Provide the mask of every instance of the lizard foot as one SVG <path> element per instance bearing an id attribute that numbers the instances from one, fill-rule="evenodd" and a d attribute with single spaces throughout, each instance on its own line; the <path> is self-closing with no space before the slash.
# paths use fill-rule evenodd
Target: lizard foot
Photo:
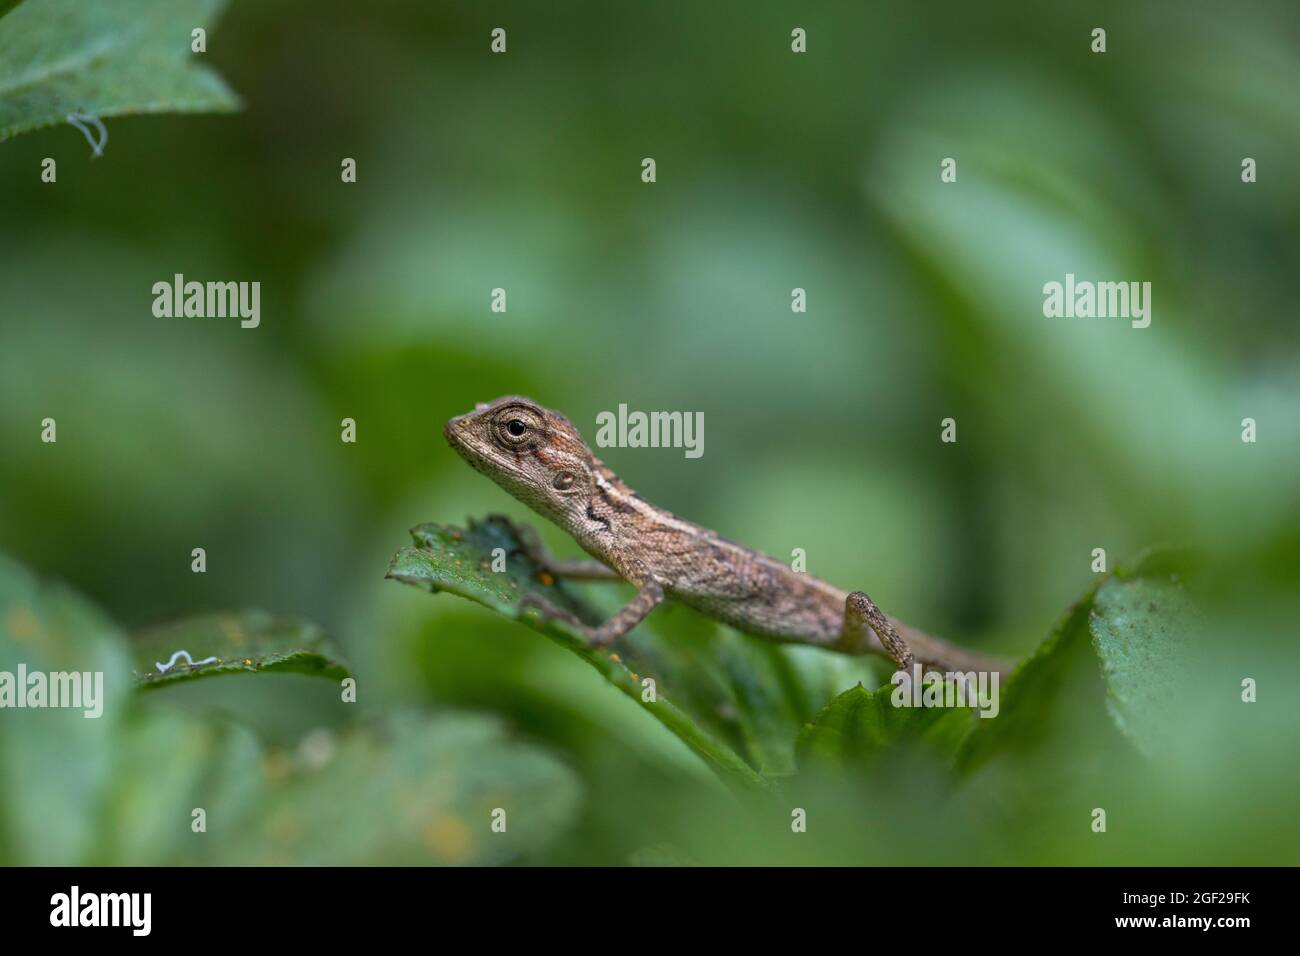
<path id="1" fill-rule="evenodd" d="M 585 625 L 571 612 L 555 605 L 542 596 L 528 592 L 522 597 L 517 606 L 520 612 L 530 608 L 539 612 L 539 622 L 544 624 L 552 620 L 559 620 L 574 627 L 585 630 Z"/>

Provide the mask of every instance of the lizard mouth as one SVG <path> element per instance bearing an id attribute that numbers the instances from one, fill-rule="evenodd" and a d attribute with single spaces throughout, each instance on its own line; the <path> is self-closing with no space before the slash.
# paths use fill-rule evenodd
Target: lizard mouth
<path id="1" fill-rule="evenodd" d="M 528 481 L 529 477 L 525 472 L 490 454 L 485 454 L 471 439 L 470 421 L 476 413 L 469 413 L 464 415 L 453 417 L 444 426 L 443 433 L 449 445 L 475 470 L 500 483 L 503 475 L 509 475 L 521 481 Z M 489 461 L 493 462 L 492 467 L 487 466 Z"/>
<path id="2" fill-rule="evenodd" d="M 472 447 L 466 439 L 465 431 L 468 427 L 469 415 L 460 415 L 448 420 L 443 429 L 444 436 L 450 446 L 460 454 L 472 463 L 477 456 L 473 453 Z"/>

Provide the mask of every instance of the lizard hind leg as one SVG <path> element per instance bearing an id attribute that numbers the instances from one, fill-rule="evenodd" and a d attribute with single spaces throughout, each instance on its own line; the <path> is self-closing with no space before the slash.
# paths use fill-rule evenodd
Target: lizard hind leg
<path id="1" fill-rule="evenodd" d="M 873 631 L 880 643 L 881 648 L 894 662 L 898 669 L 911 671 L 914 661 L 914 657 L 908 645 L 899 634 L 897 628 L 865 592 L 855 591 L 847 595 L 840 641 L 841 648 L 852 653 L 858 653 L 871 648 L 870 636 Z"/>

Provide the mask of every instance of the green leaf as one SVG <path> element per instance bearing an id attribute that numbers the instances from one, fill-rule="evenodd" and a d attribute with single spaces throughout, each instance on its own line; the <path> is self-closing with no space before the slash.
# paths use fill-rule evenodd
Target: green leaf
<path id="1" fill-rule="evenodd" d="M 1107 706 L 1118 727 L 1148 756 L 1177 735 L 1183 723 L 1179 717 L 1190 703 L 1189 680 L 1189 659 L 1195 638 L 1203 628 L 1203 619 L 1178 576 L 1107 580 L 1096 595 L 1090 620 L 1091 641 L 1102 663 L 1102 672 L 1108 688 Z"/>
<path id="2" fill-rule="evenodd" d="M 71 112 L 104 117 L 137 113 L 230 111 L 238 108 L 238 100 L 221 78 L 190 51 L 192 28 L 213 29 L 225 0 L 115 0 L 106 3 L 81 0 L 29 0 L 0 21 L 0 142 L 20 133 L 65 122 Z"/>
<path id="3" fill-rule="evenodd" d="M 317 625 L 299 618 L 274 616 L 264 611 L 248 610 L 205 615 L 154 627 L 137 635 L 132 642 L 136 685 L 146 688 L 221 674 L 248 672 L 287 672 L 341 680 L 349 676 L 349 668 L 335 643 Z M 179 651 L 186 651 L 194 663 L 188 664 L 182 656 L 161 672 L 157 665 L 168 665 Z M 212 663 L 198 663 L 216 657 Z"/>
<path id="4" fill-rule="evenodd" d="M 102 837 L 93 862 L 109 865 L 142 865 L 214 863 L 222 846 L 239 835 L 264 798 L 267 787 L 262 748 L 256 735 L 248 727 L 218 719 L 202 720 L 174 709 L 137 708 L 125 723 L 119 739 L 112 786 L 103 810 L 107 824 L 98 828 Z M 204 810 L 206 831 L 196 834 L 192 828 L 194 808 Z"/>
<path id="5" fill-rule="evenodd" d="M 661 677 L 632 634 L 618 644 L 618 652 L 590 646 L 581 633 L 560 619 L 543 620 L 535 609 L 519 607 L 524 594 L 533 593 L 570 612 L 586 624 L 598 623 L 602 616 L 563 582 L 544 578 L 537 567 L 523 552 L 518 531 L 506 517 L 494 515 L 482 521 L 470 520 L 468 531 L 427 522 L 410 531 L 417 546 L 400 550 L 390 564 L 387 577 L 434 592 L 445 591 L 465 597 L 538 630 L 594 667 L 608 682 L 638 703 L 712 766 L 724 781 L 745 789 L 766 789 L 767 783 L 742 758 L 668 699 L 675 692 L 672 682 Z M 507 557 L 504 572 L 491 571 L 493 550 L 500 548 Z M 654 700 L 644 699 L 643 678 L 655 678 Z"/>
<path id="6" fill-rule="evenodd" d="M 816 765 L 842 770 L 862 769 L 870 766 L 883 757 L 906 748 L 919 747 L 945 760 L 952 757 L 960 741 L 972 728 L 973 714 L 969 708 L 902 707 L 894 705 L 892 698 L 895 688 L 888 684 L 873 693 L 859 684 L 838 696 L 825 707 L 814 722 L 806 726 L 799 736 L 796 751 L 800 768 Z"/>
<path id="7" fill-rule="evenodd" d="M 0 680 L 17 680 L 20 673 L 49 675 L 54 672 L 79 675 L 84 693 L 93 687 L 94 704 L 83 696 L 82 707 L 15 708 L 10 700 L 0 712 L 0 861 L 47 865 L 83 864 L 97 840 L 95 821 L 85 810 L 102 800 L 109 784 L 115 733 L 130 693 L 129 664 L 118 629 L 93 605 L 69 587 L 41 580 L 17 563 L 0 554 Z"/>
<path id="8" fill-rule="evenodd" d="M 416 865 L 423 864 L 476 865 L 502 863 L 539 851 L 565 835 L 580 806 L 581 787 L 573 771 L 538 747 L 508 740 L 500 723 L 491 718 L 451 714 L 431 718 L 406 713 L 380 724 L 323 740 L 312 757 L 292 763 L 270 762 L 271 780 L 257 813 L 238 826 L 226 826 L 218 859 L 225 865 Z M 504 811 L 505 831 L 492 830 L 495 811 Z"/>
<path id="9" fill-rule="evenodd" d="M 1096 584 L 1057 623 L 1048 638 L 1031 657 L 1022 662 L 1007 679 L 1002 689 L 999 714 L 976 728 L 965 741 L 958 756 L 958 766 L 965 771 L 973 771 L 995 755 L 1008 751 L 1033 751 L 1043 747 L 1067 725 L 1073 712 L 1094 707 L 1101 701 L 1098 696 L 1071 686 L 1072 675 L 1093 665 L 1088 648 L 1087 623 Z"/>
<path id="10" fill-rule="evenodd" d="M 19 3 L 23 0 L 0 0 L 0 17 L 2 17 L 13 9 Z"/>
<path id="11" fill-rule="evenodd" d="M 785 646 L 734 631 L 689 608 L 671 604 L 651 618 L 648 629 L 638 629 L 625 642 L 632 649 L 643 672 L 655 674 L 661 685 L 672 689 L 676 701 L 704 727 L 738 751 L 755 768 L 769 778 L 794 772 L 794 743 L 799 732 L 835 695 L 864 680 L 876 683 L 878 664 L 866 657 L 851 657 L 812 647 Z"/>
<path id="12" fill-rule="evenodd" d="M 198 718 L 160 706 L 136 713 L 126 727 L 104 825 L 101 861 L 129 865 L 354 865 L 489 864 L 506 862 L 543 849 L 565 833 L 575 818 L 583 793 L 574 772 L 541 748 L 508 739 L 500 722 L 480 716 L 403 714 L 336 734 L 322 729 L 306 734 L 294 749 L 264 751 L 251 730 L 229 722 Z M 506 812 L 506 832 L 491 831 L 492 814 L 498 807 Z M 193 832 L 193 809 L 203 809 L 205 831 Z"/>
<path id="13" fill-rule="evenodd" d="M 1007 678 L 1002 690 L 998 717 L 981 721 L 962 744 L 957 763 L 964 772 L 973 772 L 997 755 L 1042 753 L 1052 749 L 1063 752 L 1088 736 L 1094 741 L 1112 734 L 1112 722 L 1098 717 L 1111 707 L 1107 704 L 1107 682 L 1103 680 L 1090 626 L 1100 590 L 1118 583 L 1165 577 L 1186 560 L 1185 552 L 1171 548 L 1150 549 L 1130 563 L 1117 567 L 1112 576 L 1097 580 L 1057 623 L 1047 640 Z M 1118 655 L 1118 649 L 1109 649 L 1106 654 Z"/>

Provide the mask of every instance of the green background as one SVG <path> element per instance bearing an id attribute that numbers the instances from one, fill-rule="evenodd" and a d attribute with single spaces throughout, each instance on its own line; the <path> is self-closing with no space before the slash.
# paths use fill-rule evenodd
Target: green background
<path id="1" fill-rule="evenodd" d="M 254 607 L 313 619 L 340 641 L 360 683 L 354 714 L 328 682 L 294 675 L 233 675 L 150 692 L 134 713 L 160 735 L 132 752 L 86 744 L 118 788 L 106 797 L 54 736 L 18 760 L 12 733 L 0 822 L 0 859 L 12 862 L 164 862 L 186 857 L 190 807 L 217 801 L 208 783 L 159 842 L 56 835 L 157 817 L 179 752 L 232 791 L 370 717 L 396 710 L 477 726 L 468 711 L 497 715 L 496 734 L 547 764 L 565 791 L 536 840 L 500 858 L 525 862 L 1296 863 L 1296 620 L 1300 605 L 1300 366 L 1295 287 L 1300 270 L 1300 34 L 1293 4 L 819 4 L 235 2 L 209 36 L 207 58 L 245 102 L 235 115 L 114 117 L 102 159 L 67 125 L 0 143 L 0 549 L 38 575 L 67 581 L 127 632 L 207 610 Z M 509 392 L 561 409 L 592 439 L 596 413 L 617 408 L 703 412 L 706 453 L 606 448 L 601 456 L 647 499 L 779 558 L 805 548 L 809 571 L 848 589 L 863 587 L 891 614 L 969 646 L 1024 657 L 1089 585 L 1094 547 L 1116 561 L 1156 542 L 1190 544 L 1208 561 L 1209 687 L 1177 742 L 1146 761 L 1089 762 L 1105 749 L 1068 713 L 1078 739 L 1037 763 L 1011 780 L 979 780 L 956 802 L 911 758 L 809 784 L 813 826 L 792 839 L 787 808 L 768 814 L 730 796 L 688 750 L 561 647 L 483 608 L 384 581 L 387 562 L 415 523 L 527 512 L 450 452 L 440 434 L 447 417 Z M 259 827 L 302 816 L 307 837 L 257 862 L 425 862 L 400 839 L 329 851 L 312 834 L 352 832 L 383 800 L 340 770 L 327 820 L 307 796 L 247 797 Z M 1043 318 L 1042 285 L 1065 276 L 1153 283 L 1153 324 Z M 155 319 L 151 286 L 172 277 L 261 282 L 261 328 L 243 331 L 236 319 Z M 424 835 L 440 861 L 474 861 L 454 827 Z M 1087 830 L 1102 782 L 1124 811 L 1102 837 Z M 672 611 L 662 629 L 718 641 L 687 613 Z M 839 671 L 837 691 L 886 676 L 854 664 Z M 1257 678 L 1261 701 L 1242 719 L 1241 677 Z M 489 54 L 489 30 L 508 29 L 508 54 Z M 807 29 L 808 54 L 790 53 L 791 27 Z M 1108 52 L 1089 52 L 1092 27 L 1108 28 Z M 207 549 L 208 573 L 190 573 L 191 548 Z M 958 182 L 939 182 L 942 158 L 958 159 Z M 58 420 L 58 444 L 38 440 L 45 416 Z M 939 442 L 942 418 L 957 419 L 958 443 Z M 807 289 L 808 313 L 791 313 L 791 288 Z M 341 418 L 357 420 L 357 444 L 339 441 Z M 508 313 L 489 311 L 492 288 L 507 289 Z M 58 159 L 56 186 L 38 177 L 45 156 Z M 358 182 L 340 182 L 342 158 L 357 159 Z M 1245 156 L 1258 161 L 1258 183 L 1240 182 Z M 657 183 L 639 180 L 645 156 L 657 159 Z M 1258 421 L 1257 444 L 1239 439 L 1246 416 Z M 627 591 L 591 595 L 612 608 Z M 576 549 L 547 528 L 556 551 Z"/>

